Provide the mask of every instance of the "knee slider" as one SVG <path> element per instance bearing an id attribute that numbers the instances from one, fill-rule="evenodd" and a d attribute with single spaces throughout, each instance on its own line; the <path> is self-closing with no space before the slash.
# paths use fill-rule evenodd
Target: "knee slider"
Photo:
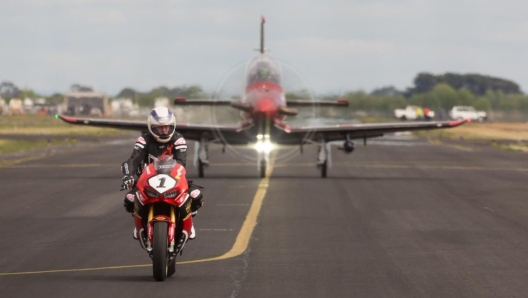
<path id="1" fill-rule="evenodd" d="M 196 190 L 191 191 L 190 195 L 192 200 L 191 209 L 193 212 L 198 210 L 203 204 L 203 196 L 200 190 L 198 189 L 194 189 Z"/>

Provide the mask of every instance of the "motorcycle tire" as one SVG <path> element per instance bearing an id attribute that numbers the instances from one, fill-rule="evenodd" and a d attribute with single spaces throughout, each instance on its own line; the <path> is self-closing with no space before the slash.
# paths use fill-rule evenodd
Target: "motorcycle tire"
<path id="1" fill-rule="evenodd" d="M 155 222 L 154 225 L 153 253 L 153 276 L 156 281 L 164 281 L 168 275 L 168 245 L 168 241 L 167 236 L 168 226 L 167 222 Z"/>

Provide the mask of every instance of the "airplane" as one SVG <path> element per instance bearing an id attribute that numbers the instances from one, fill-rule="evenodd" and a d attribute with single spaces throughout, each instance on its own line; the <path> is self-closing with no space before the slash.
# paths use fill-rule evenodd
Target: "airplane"
<path id="1" fill-rule="evenodd" d="M 265 177 L 270 158 L 270 153 L 275 145 L 286 145 L 299 146 L 302 154 L 303 145 L 310 144 L 317 144 L 318 150 L 316 164 L 320 170 L 321 177 L 326 178 L 329 165 L 331 165 L 330 144 L 338 141 L 343 142 L 341 148 L 345 153 L 350 154 L 356 149 L 353 140 L 362 139 L 365 146 L 369 138 L 378 137 L 395 132 L 452 128 L 471 121 L 470 119 L 450 121 L 404 122 L 363 124 L 347 123 L 336 125 L 308 126 L 291 126 L 285 121 L 286 116 L 294 116 L 298 114 L 297 110 L 291 107 L 302 106 L 348 107 L 348 102 L 344 99 L 339 99 L 335 101 L 286 100 L 285 92 L 281 86 L 281 75 L 279 63 L 268 55 L 264 46 L 264 32 L 265 18 L 261 16 L 259 54 L 250 61 L 246 68 L 246 86 L 240 100 L 189 100 L 179 97 L 174 100 L 175 105 L 226 105 L 241 111 L 241 122 L 237 125 L 208 125 L 183 123 L 177 123 L 176 129 L 185 139 L 196 141 L 195 165 L 197 165 L 199 177 L 204 177 L 205 168 L 209 165 L 208 154 L 208 144 L 223 144 L 225 149 L 225 145 L 254 145 L 258 153 L 258 169 L 261 177 Z M 147 121 L 142 121 L 107 119 L 87 119 L 58 115 L 57 117 L 68 123 L 73 124 L 134 130 L 147 131 Z"/>

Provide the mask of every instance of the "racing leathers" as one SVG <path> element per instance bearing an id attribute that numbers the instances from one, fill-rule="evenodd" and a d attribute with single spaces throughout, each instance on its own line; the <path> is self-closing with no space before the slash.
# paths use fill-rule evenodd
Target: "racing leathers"
<path id="1" fill-rule="evenodd" d="M 132 182 L 134 186 L 125 196 L 124 205 L 127 212 L 134 213 L 140 218 L 146 218 L 147 211 L 141 204 L 136 196 L 137 189 L 134 182 L 134 175 L 140 176 L 144 166 L 154 161 L 154 158 L 158 158 L 162 156 L 173 156 L 174 160 L 185 167 L 186 166 L 187 148 L 186 141 L 180 133 L 176 132 L 168 142 L 164 143 L 156 141 L 152 135 L 148 133 L 144 133 L 136 139 L 133 152 L 130 157 L 122 164 L 121 169 L 124 175 L 123 180 L 124 184 Z M 189 192 L 191 199 L 191 212 L 194 217 L 197 211 L 203 204 L 203 196 L 199 187 L 195 186 L 189 182 Z"/>

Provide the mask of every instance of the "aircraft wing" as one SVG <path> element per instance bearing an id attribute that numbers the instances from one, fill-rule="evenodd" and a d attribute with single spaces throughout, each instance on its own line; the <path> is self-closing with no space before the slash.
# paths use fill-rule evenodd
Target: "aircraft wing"
<path id="1" fill-rule="evenodd" d="M 246 143 L 250 140 L 246 134 L 242 132 L 243 127 L 239 126 L 211 125 L 188 124 L 184 123 L 177 123 L 176 131 L 182 134 L 185 139 L 198 141 L 203 137 L 207 138 L 210 141 L 220 143 L 224 142 L 233 143 Z M 112 119 L 99 119 L 77 118 L 60 115 L 58 117 L 62 120 L 70 124 L 121 129 L 141 131 L 148 131 L 147 122 L 145 121 L 122 120 Z"/>
<path id="2" fill-rule="evenodd" d="M 287 105 L 291 107 L 310 106 L 317 106 L 338 107 L 348 107 L 349 103 L 346 99 L 338 99 L 335 101 L 323 101 L 301 100 L 288 100 L 286 101 Z"/>
<path id="3" fill-rule="evenodd" d="M 176 106 L 181 105 L 193 105 L 204 106 L 225 105 L 229 105 L 235 100 L 202 100 L 200 99 L 188 100 L 182 97 L 179 97 L 174 100 L 174 103 Z"/>
<path id="4" fill-rule="evenodd" d="M 428 130 L 450 128 L 458 126 L 470 121 L 470 119 L 465 120 L 449 121 L 404 122 L 390 123 L 356 124 L 344 124 L 328 126 L 289 127 L 283 128 L 286 133 L 284 140 L 290 135 L 290 139 L 292 138 L 299 141 L 316 140 L 323 138 L 328 142 L 330 141 L 345 140 L 347 135 L 352 139 L 361 139 L 381 136 L 387 133 L 401 132 L 406 131 Z"/>

